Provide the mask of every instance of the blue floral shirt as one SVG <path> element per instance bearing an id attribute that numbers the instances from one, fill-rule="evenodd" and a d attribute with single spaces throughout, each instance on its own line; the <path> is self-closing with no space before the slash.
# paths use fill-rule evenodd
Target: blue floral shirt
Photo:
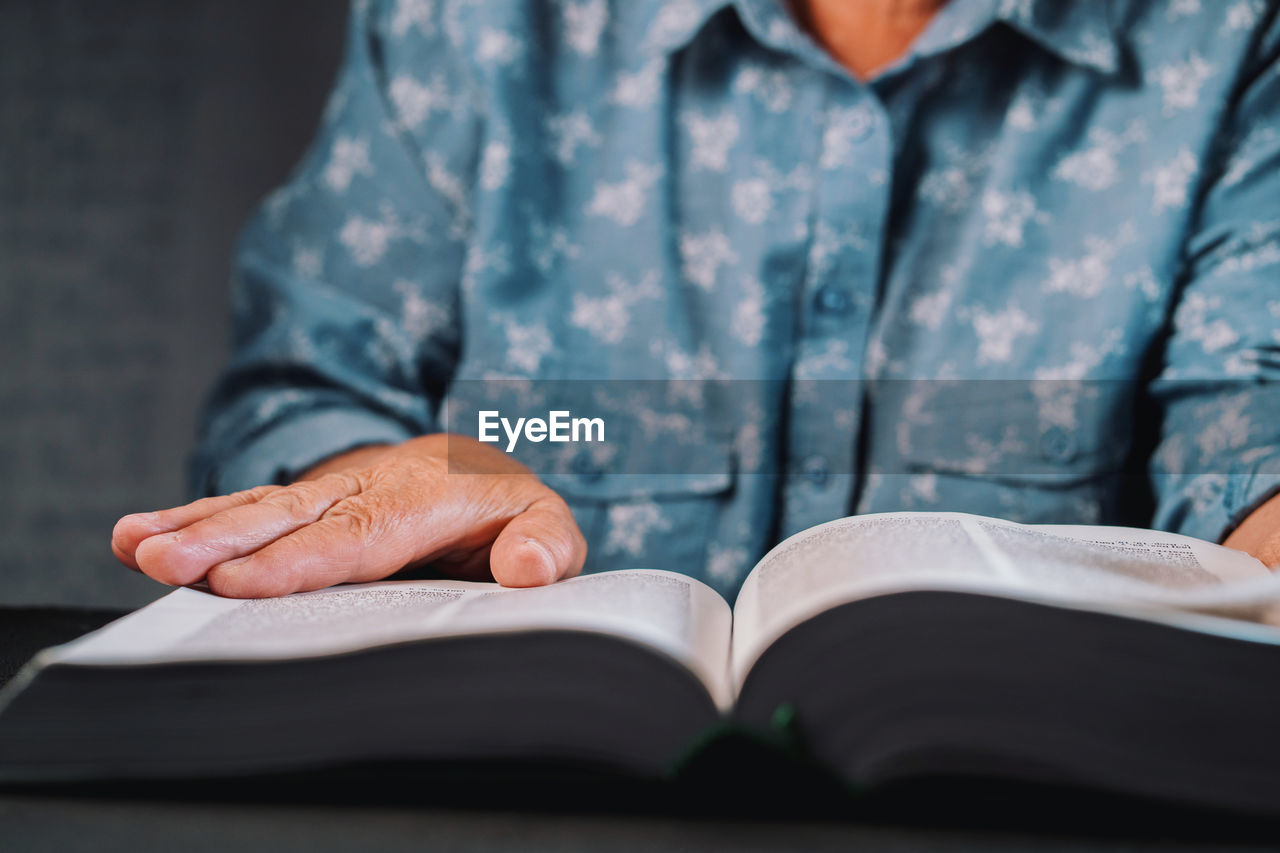
<path id="1" fill-rule="evenodd" d="M 612 414 L 610 449 L 533 467 L 568 500 L 591 546 L 587 570 L 649 566 L 688 572 L 732 595 L 751 566 L 781 536 L 854 511 L 964 510 L 1028 521 L 1132 523 L 1218 539 L 1280 484 L 1280 200 L 1280 20 L 1272 0 L 950 0 L 905 56 L 864 84 L 833 62 L 775 0 L 364 0 L 353 5 L 347 56 L 315 142 L 287 184 L 265 201 L 239 243 L 233 298 L 235 349 L 209 409 L 193 469 L 199 490 L 219 493 L 282 480 L 343 449 L 451 428 L 449 404 L 466 387 L 588 387 Z"/>

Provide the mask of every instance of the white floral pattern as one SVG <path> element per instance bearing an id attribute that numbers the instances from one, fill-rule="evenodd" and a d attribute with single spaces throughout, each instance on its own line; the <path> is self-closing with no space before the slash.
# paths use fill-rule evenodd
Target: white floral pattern
<path id="1" fill-rule="evenodd" d="M 210 409 L 194 466 L 201 490 L 227 491 L 279 479 L 341 449 L 445 429 L 457 389 L 467 380 L 508 381 L 528 407 L 560 378 L 591 388 L 593 405 L 620 399 L 614 426 L 626 439 L 588 454 L 595 473 L 552 473 L 591 542 L 588 571 L 642 565 L 692 572 L 730 595 L 773 538 L 853 511 L 960 509 L 1035 521 L 1151 523 L 1213 540 L 1280 482 L 1280 405 L 1271 389 L 1280 372 L 1280 74 L 1275 63 L 1280 21 L 1274 0 L 1118 0 L 1070 5 L 1044 0 L 947 3 L 904 61 L 871 86 L 851 84 L 777 3 L 707 0 L 361 0 L 353 3 L 348 54 L 315 143 L 286 186 L 270 196 L 244 232 L 232 296 L 237 345 Z M 1115 476 L 1129 448 L 1150 446 L 1151 508 L 1125 504 Z M 662 406 L 623 379 L 669 381 Z M 1158 435 L 1137 435 L 1132 410 L 1159 412 Z"/>

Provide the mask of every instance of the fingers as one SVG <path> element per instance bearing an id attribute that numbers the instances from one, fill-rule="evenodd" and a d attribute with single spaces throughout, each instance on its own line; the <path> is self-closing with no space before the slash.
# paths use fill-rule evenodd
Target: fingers
<path id="1" fill-rule="evenodd" d="M 505 586 L 522 587 L 546 585 L 559 579 L 576 575 L 584 564 L 587 551 L 586 543 L 567 505 L 557 495 L 549 494 L 534 502 L 522 513 L 509 522 L 495 540 L 490 553 L 490 568 L 494 579 Z"/>
<path id="2" fill-rule="evenodd" d="M 422 552 L 421 532 L 378 516 L 361 497 L 337 504 L 328 514 L 281 537 L 250 554 L 210 567 L 205 577 L 212 592 L 231 598 L 253 598 L 285 595 L 351 581 L 361 582 L 387 577 L 414 561 Z M 507 586 L 539 586 L 579 573 L 586 558 L 586 543 L 565 503 L 556 495 L 540 497 L 507 524 L 489 549 L 490 566 L 494 579 Z M 449 538 L 438 533 L 432 539 Z M 459 537 L 469 532 L 459 529 Z"/>
<path id="3" fill-rule="evenodd" d="M 180 529 L 220 511 L 252 503 L 282 487 L 276 486 L 264 486 L 223 496 L 205 498 L 182 506 L 157 512 L 140 513 L 123 516 L 116 524 L 112 536 L 112 549 L 117 558 L 129 568 L 140 570 L 136 560 L 136 549 L 140 543 L 150 537 Z"/>
<path id="4" fill-rule="evenodd" d="M 223 509 L 178 530 L 149 537 L 137 546 L 134 559 L 142 571 L 155 579 L 174 585 L 187 585 L 201 580 L 212 567 L 248 555 L 322 517 L 332 506 L 362 490 L 360 478 L 350 474 L 331 474 L 272 491 L 254 502 Z"/>
<path id="5" fill-rule="evenodd" d="M 286 595 L 294 592 L 318 589 L 352 580 L 373 580 L 394 573 L 411 560 L 410 553 L 392 543 L 375 540 L 360 513 L 342 511 L 324 517 L 272 542 L 253 553 L 212 567 L 205 576 L 210 588 L 217 595 L 235 598 L 256 598 Z"/>

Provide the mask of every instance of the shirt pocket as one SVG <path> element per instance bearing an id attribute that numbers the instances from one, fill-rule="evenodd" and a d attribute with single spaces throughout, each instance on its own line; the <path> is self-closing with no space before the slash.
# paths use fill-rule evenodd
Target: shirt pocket
<path id="1" fill-rule="evenodd" d="M 654 474 L 616 473 L 586 469 L 571 473 L 550 473 L 542 475 L 543 482 L 566 501 L 588 543 L 588 557 L 584 573 L 629 568 L 663 569 L 703 576 L 709 543 L 715 539 L 723 511 L 735 487 L 734 457 L 727 447 L 702 447 L 698 473 L 666 473 Z"/>
<path id="2" fill-rule="evenodd" d="M 1094 382 L 1043 382 L 970 381 L 933 396 L 929 402 L 909 404 L 896 421 L 892 439 L 897 453 L 873 462 L 878 471 L 905 474 L 918 494 L 923 477 L 933 509 L 965 511 L 1028 522 L 1101 523 L 1119 518 L 1126 464 L 1132 443 L 1132 398 L 1122 383 Z"/>

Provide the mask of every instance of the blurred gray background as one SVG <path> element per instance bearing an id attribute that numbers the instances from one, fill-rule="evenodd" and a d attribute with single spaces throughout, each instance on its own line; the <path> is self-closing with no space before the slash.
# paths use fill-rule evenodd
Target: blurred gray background
<path id="1" fill-rule="evenodd" d="M 186 495 L 185 466 L 200 403 L 225 352 L 228 257 L 238 228 L 255 203 L 286 176 L 313 132 L 340 55 L 347 6 L 338 0 L 0 0 L 0 604 L 75 604 L 106 607 L 132 607 L 160 595 L 165 589 L 118 566 L 108 550 L 109 532 L 119 514 L 179 503 Z"/>

